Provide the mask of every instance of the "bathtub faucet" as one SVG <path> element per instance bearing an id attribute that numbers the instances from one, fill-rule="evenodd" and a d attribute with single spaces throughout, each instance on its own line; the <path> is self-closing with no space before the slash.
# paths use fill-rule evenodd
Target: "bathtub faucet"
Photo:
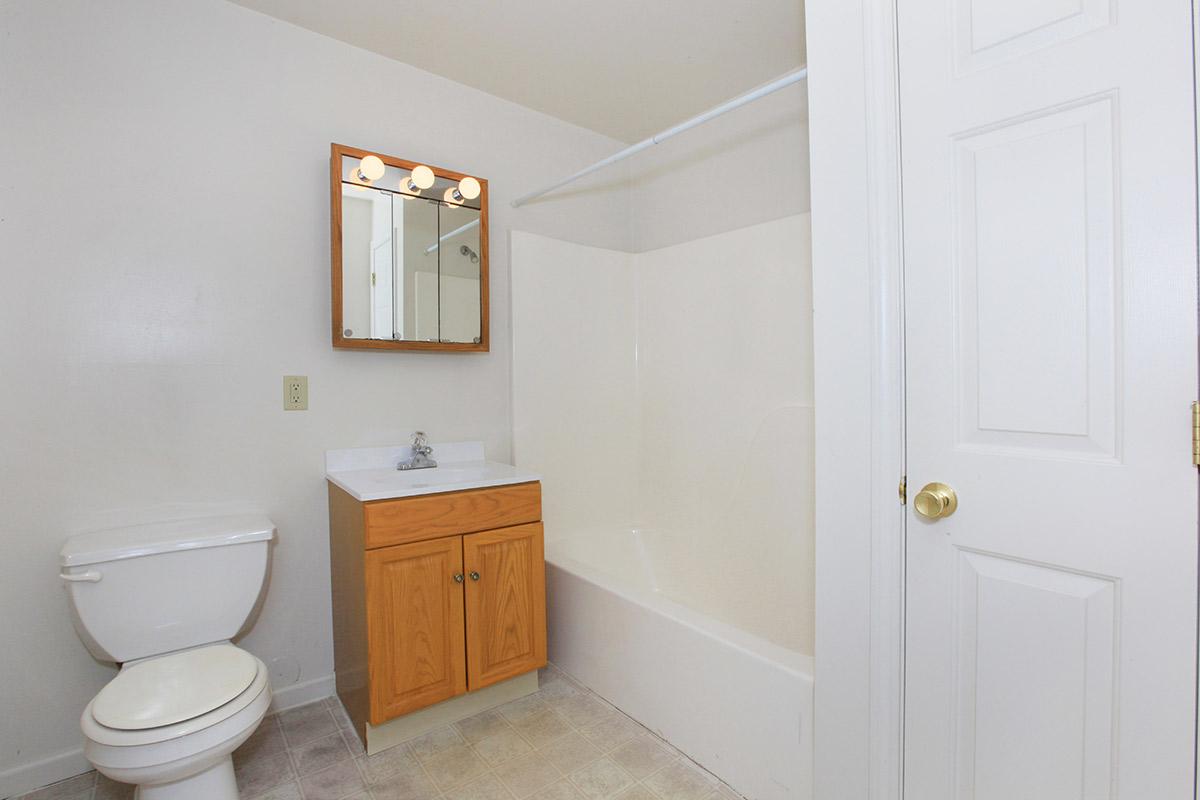
<path id="1" fill-rule="evenodd" d="M 434 450 L 427 443 L 425 432 L 418 431 L 413 434 L 411 447 L 412 455 L 409 459 L 400 461 L 397 466 L 397 470 L 405 470 L 431 468 L 437 467 L 437 462 L 429 457 Z"/>

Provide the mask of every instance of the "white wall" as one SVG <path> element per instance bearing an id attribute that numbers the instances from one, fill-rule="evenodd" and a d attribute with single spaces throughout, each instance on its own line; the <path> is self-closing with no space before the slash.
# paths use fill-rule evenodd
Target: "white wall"
<path id="1" fill-rule="evenodd" d="M 261 506 L 279 525 L 280 539 L 265 609 L 244 645 L 277 668 L 279 689 L 291 678 L 323 690 L 332 670 L 323 456 L 325 448 L 402 443 L 417 426 L 441 440 L 482 439 L 494 458 L 510 454 L 507 229 L 512 226 L 626 251 L 631 248 L 629 210 L 620 196 L 586 192 L 514 213 L 508 199 L 620 148 L 620 144 L 470 89 L 218 0 L 37 1 L 0 4 L 0 177 L 0 248 L 4 291 L 0 295 L 0 487 L 0 620 L 0 796 L 83 769 L 77 716 L 114 670 L 92 661 L 72 630 L 56 573 L 56 552 L 69 531 L 134 510 L 185 503 L 243 502 Z M 488 177 L 492 194 L 492 354 L 470 356 L 332 351 L 329 341 L 328 146 L 335 140 Z M 309 375 L 311 411 L 281 411 L 283 374 Z"/>
<path id="2" fill-rule="evenodd" d="M 766 604 L 749 615 L 775 619 L 773 641 L 811 654 L 813 614 L 812 321 L 808 215 L 801 214 L 633 256 L 520 233 L 513 233 L 514 379 L 514 454 L 518 463 L 545 475 L 547 536 L 601 535 L 632 526 L 688 539 L 683 551 L 703 563 L 675 571 L 706 576 L 705 591 L 742 606 L 759 598 Z M 677 587 L 684 596 L 697 587 Z"/>

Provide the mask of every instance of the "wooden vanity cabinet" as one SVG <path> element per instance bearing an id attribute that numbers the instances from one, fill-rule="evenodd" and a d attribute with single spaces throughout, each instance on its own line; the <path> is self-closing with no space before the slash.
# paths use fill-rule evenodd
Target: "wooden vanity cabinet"
<path id="1" fill-rule="evenodd" d="M 533 483 L 361 503 L 330 482 L 331 560 L 336 675 L 339 694 L 361 736 L 367 722 L 375 727 L 402 715 L 534 670 L 546 664 L 545 571 L 539 483 Z"/>

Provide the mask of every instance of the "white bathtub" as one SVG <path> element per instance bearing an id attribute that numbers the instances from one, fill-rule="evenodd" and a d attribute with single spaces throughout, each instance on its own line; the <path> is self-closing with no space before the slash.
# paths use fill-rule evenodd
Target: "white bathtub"
<path id="1" fill-rule="evenodd" d="M 547 543 L 547 578 L 551 660 L 639 722 L 650 728 L 751 800 L 807 800 L 811 798 L 813 675 L 811 593 L 810 578 L 785 574 L 790 558 L 765 559 L 738 543 L 736 536 L 704 537 L 704 544 L 677 534 L 612 529 L 588 532 Z"/>

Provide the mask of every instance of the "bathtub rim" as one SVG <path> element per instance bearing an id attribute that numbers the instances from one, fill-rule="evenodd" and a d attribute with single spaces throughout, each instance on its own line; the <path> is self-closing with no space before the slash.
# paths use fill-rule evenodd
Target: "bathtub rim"
<path id="1" fill-rule="evenodd" d="M 619 578 L 604 570 L 580 560 L 554 552 L 558 548 L 548 547 L 545 556 L 546 565 L 560 569 L 599 589 L 610 592 L 627 601 L 655 613 L 661 613 L 693 631 L 722 643 L 732 646 L 757 660 L 783 669 L 797 678 L 812 683 L 815 673 L 815 655 L 792 650 L 703 613 L 655 592 L 626 585 Z"/>

